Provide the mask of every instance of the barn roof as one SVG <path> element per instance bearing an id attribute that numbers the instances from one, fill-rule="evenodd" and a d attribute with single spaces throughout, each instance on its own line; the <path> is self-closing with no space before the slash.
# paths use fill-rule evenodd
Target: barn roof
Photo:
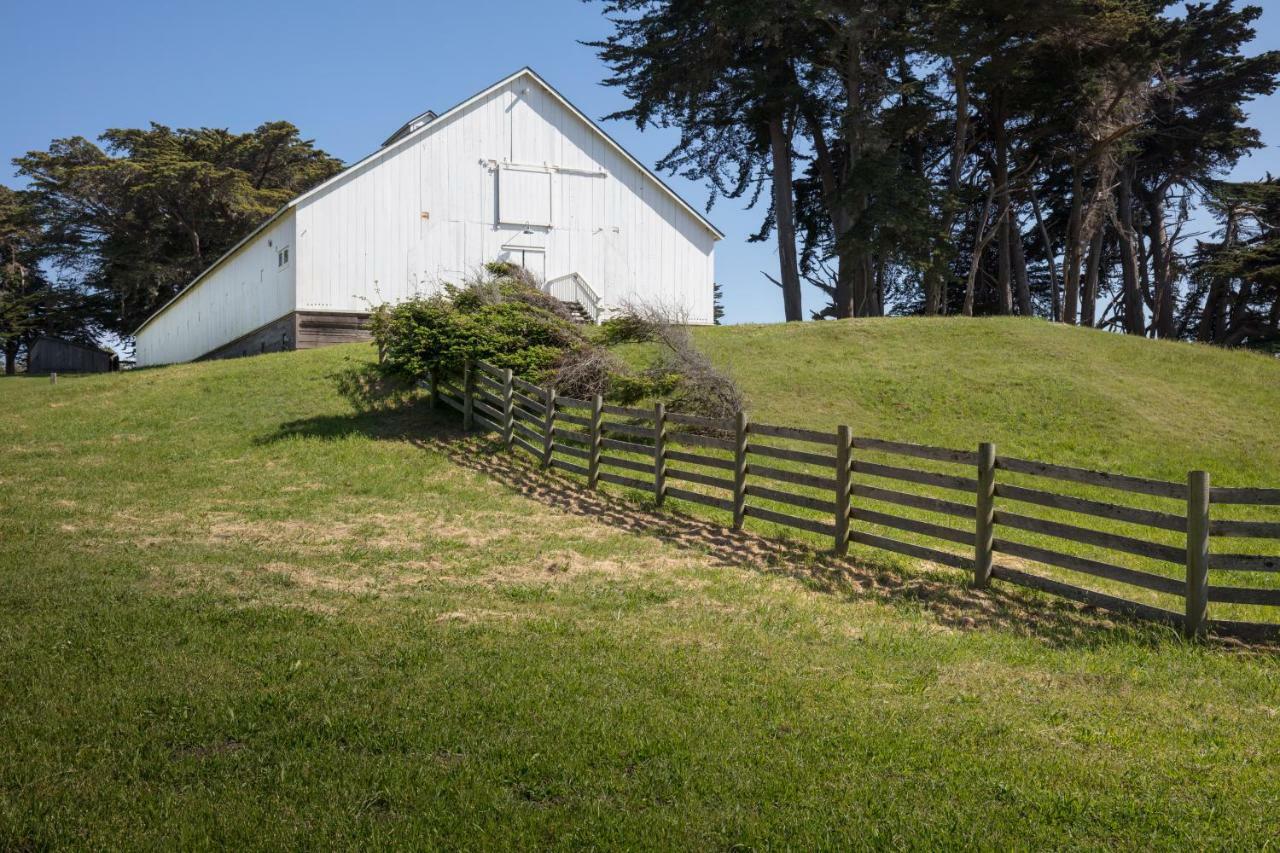
<path id="1" fill-rule="evenodd" d="M 522 77 L 526 77 L 536 82 L 599 135 L 625 159 L 643 172 L 681 207 L 711 232 L 718 241 L 726 236 L 701 213 L 682 198 L 655 173 L 636 158 L 532 69 L 526 66 L 502 79 L 439 115 L 427 111 L 409 122 L 389 138 L 378 150 L 356 162 L 339 173 L 288 202 L 204 270 L 185 288 L 143 322 L 134 332 L 134 337 L 160 315 L 198 285 L 203 279 L 275 221 L 302 202 L 333 184 L 365 170 L 373 165 L 383 156 L 429 132 L 437 125 L 496 91 Z M 425 119 L 420 126 L 412 128 L 419 119 Z"/>
<path id="2" fill-rule="evenodd" d="M 383 147 L 294 199 L 288 206 L 293 206 L 322 191 L 329 186 L 366 169 L 384 155 L 428 132 L 434 127 L 494 92 L 522 77 L 527 77 L 542 87 L 572 113 L 583 121 L 629 162 L 638 168 L 662 189 L 682 208 L 693 216 L 718 239 L 723 239 L 724 234 L 703 215 L 676 193 L 655 173 L 636 158 L 531 68 L 526 66 L 428 121 L 420 127 L 397 138 L 393 137 Z"/>
<path id="3" fill-rule="evenodd" d="M 71 340 L 51 335 L 41 335 L 36 338 L 35 343 L 45 342 L 45 341 L 57 344 L 112 356 L 116 355 L 115 351 L 107 347 L 97 344 L 91 344 L 79 341 Z"/>
<path id="4" fill-rule="evenodd" d="M 392 144 L 412 132 L 419 129 L 434 120 L 437 116 L 435 112 L 430 110 L 426 110 L 403 124 L 381 144 L 383 148 Z"/>

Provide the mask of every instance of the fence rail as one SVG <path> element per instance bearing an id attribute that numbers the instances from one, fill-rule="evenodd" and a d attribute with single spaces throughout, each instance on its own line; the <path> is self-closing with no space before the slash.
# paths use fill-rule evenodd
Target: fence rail
<path id="1" fill-rule="evenodd" d="M 583 476 L 592 489 L 602 482 L 649 493 L 659 506 L 669 497 L 729 513 L 736 530 L 752 519 L 830 538 L 837 554 L 855 543 L 972 572 L 975 587 L 1000 580 L 1111 611 L 1180 627 L 1191 637 L 1213 632 L 1258 639 L 1280 639 L 1280 622 L 1209 619 L 1209 604 L 1280 608 L 1280 586 L 1240 586 L 1241 578 L 1280 578 L 1280 556 L 1254 552 L 1259 541 L 1280 539 L 1280 520 L 1210 518 L 1212 506 L 1280 508 L 1280 489 L 1212 487 L 1208 473 L 1194 471 L 1181 483 L 1102 472 L 998 455 L 993 444 L 960 450 L 856 436 L 845 425 L 831 432 L 751 422 L 743 412 L 728 420 L 667 411 L 661 403 L 649 410 L 565 397 L 484 362 L 467 363 L 460 387 L 434 375 L 429 378 L 432 405 L 443 404 L 461 413 L 465 430 L 478 424 L 498 432 L 507 448 L 518 448 L 537 458 L 542 466 Z M 1046 570 L 1103 582 L 1182 603 L 1175 609 L 1043 575 Z M 1141 530 L 1131 534 L 1085 526 L 1090 518 Z M 1139 506 L 1118 503 L 1094 490 L 1138 495 Z M 1070 514 L 1070 520 L 1025 515 L 1025 508 Z M 1230 552 L 1215 553 L 1211 544 L 1223 538 L 1235 543 Z M 1056 483 L 1066 483 L 1090 495 L 1058 493 Z M 1232 573 L 1221 584 L 1210 573 Z"/>

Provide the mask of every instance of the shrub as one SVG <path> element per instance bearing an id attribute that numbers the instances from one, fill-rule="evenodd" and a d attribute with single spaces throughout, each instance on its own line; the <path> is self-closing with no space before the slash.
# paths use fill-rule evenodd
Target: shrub
<path id="1" fill-rule="evenodd" d="M 625 367 L 607 350 L 597 346 L 584 346 L 565 351 L 557 362 L 554 383 L 561 394 L 579 399 L 589 400 L 598 395 L 612 399 L 616 396 L 615 387 L 620 380 L 626 377 Z"/>
<path id="2" fill-rule="evenodd" d="M 587 400 L 598 394 L 624 406 L 664 399 L 673 409 L 716 418 L 732 417 L 742 403 L 741 394 L 729 378 L 715 369 L 694 344 L 687 328 L 671 314 L 651 307 L 630 308 L 597 331 L 597 339 L 611 343 L 645 342 L 657 345 L 657 357 L 644 371 L 629 371 L 605 347 L 591 341 L 561 302 L 540 290 L 535 279 L 522 268 L 503 263 L 490 263 L 482 275 L 462 285 L 446 285 L 440 294 L 379 307 L 372 313 L 371 328 L 380 353 L 380 372 L 398 379 L 416 381 L 433 371 L 442 376 L 459 376 L 467 358 L 485 361 L 537 384 L 553 384 L 566 396 Z"/>
<path id="3" fill-rule="evenodd" d="M 634 304 L 626 307 L 610 333 L 621 342 L 650 342 L 657 345 L 657 353 L 652 364 L 624 386 L 633 394 L 638 394 L 646 386 L 651 390 L 642 396 L 664 399 L 673 410 L 719 419 L 733 417 L 744 405 L 744 397 L 731 378 L 716 369 L 694 343 L 688 327 L 680 316 L 659 306 Z"/>
<path id="4" fill-rule="evenodd" d="M 647 343 L 655 340 L 655 333 L 651 323 L 631 311 L 607 319 L 601 325 L 597 335 L 597 341 L 606 346 L 613 346 L 630 343 Z"/>
<path id="5" fill-rule="evenodd" d="M 376 308 L 371 319 L 371 328 L 385 371 L 415 380 L 433 370 L 443 375 L 458 375 L 466 358 L 483 360 L 536 382 L 549 380 L 566 353 L 591 346 L 578 326 L 548 303 L 553 300 L 522 279 L 490 272 L 489 276 L 462 286 L 446 286 L 442 294 Z"/>

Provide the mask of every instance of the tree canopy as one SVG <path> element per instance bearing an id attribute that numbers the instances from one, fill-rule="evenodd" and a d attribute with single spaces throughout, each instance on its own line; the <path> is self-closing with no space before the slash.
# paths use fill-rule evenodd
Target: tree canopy
<path id="1" fill-rule="evenodd" d="M 216 128 L 174 129 L 157 123 L 142 129 L 110 129 L 95 142 L 81 137 L 54 140 L 45 151 L 32 151 L 14 161 L 20 175 L 28 180 L 22 204 L 38 235 L 39 257 L 31 268 L 38 276 L 55 275 L 99 306 L 93 322 L 103 330 L 124 337 L 269 215 L 296 195 L 340 171 L 342 163 L 303 139 L 293 124 L 270 122 L 242 135 Z"/>
<path id="2" fill-rule="evenodd" d="M 1242 256 L 1240 229 L 1247 218 L 1250 242 L 1266 241 L 1264 221 L 1240 208 L 1239 198 L 1268 195 L 1270 180 L 1251 189 L 1224 185 L 1221 177 L 1262 142 L 1245 115 L 1249 102 L 1276 90 L 1280 52 L 1247 53 L 1261 8 L 1217 0 L 1175 8 L 1164 0 L 1034 0 L 1013 4 L 996 0 L 786 0 L 774 4 L 720 0 L 602 0 L 614 32 L 594 45 L 612 72 L 604 82 L 623 88 L 633 105 L 616 116 L 681 129 L 681 141 L 661 166 L 710 183 L 714 196 L 769 198 L 760 236 L 776 235 L 786 318 L 800 320 L 798 279 L 812 282 L 829 300 L 810 314 L 835 318 L 889 313 L 1034 315 L 1139 334 L 1257 345 L 1277 339 L 1275 292 L 1255 265 L 1225 261 Z M 1183 229 L 1199 205 L 1219 216 L 1225 245 L 1189 246 Z M 1206 316 L 1239 302 L 1239 324 L 1205 333 Z"/>

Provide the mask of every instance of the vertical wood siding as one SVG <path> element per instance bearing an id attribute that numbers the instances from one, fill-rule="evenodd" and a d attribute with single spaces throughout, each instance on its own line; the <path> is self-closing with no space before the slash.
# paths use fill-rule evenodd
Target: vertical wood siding
<path id="1" fill-rule="evenodd" d="M 545 275 L 549 279 L 576 272 L 612 307 L 631 301 L 657 303 L 683 311 L 693 323 L 711 323 L 715 239 L 707 228 L 532 78 L 519 78 L 438 124 L 416 142 L 386 153 L 383 158 L 302 201 L 298 207 L 299 261 L 298 311 L 359 311 L 375 304 L 433 292 L 445 281 L 457 282 L 513 244 L 545 247 Z M 512 190 L 513 180 L 503 185 L 501 163 L 550 167 L 552 225 L 549 229 L 500 223 L 499 193 Z"/>
<path id="2" fill-rule="evenodd" d="M 712 323 L 715 237 L 710 230 L 537 80 L 526 73 L 438 122 L 415 140 L 393 148 L 297 201 L 296 206 L 234 253 L 142 329 L 137 338 L 137 363 L 148 365 L 194 360 L 291 312 L 367 312 L 373 306 L 435 292 L 443 282 L 459 282 L 511 246 L 540 247 L 546 254 L 536 268 L 549 280 L 577 272 L 599 296 L 606 311 L 635 301 L 679 310 L 691 323 Z M 499 221 L 503 163 L 546 168 L 550 174 L 551 228 L 503 224 Z M 275 251 L 287 243 L 291 248 L 290 266 L 278 271 Z M 546 182 L 526 181 L 525 185 L 544 193 Z"/>
<path id="3" fill-rule="evenodd" d="M 191 361 L 294 311 L 295 275 L 301 252 L 296 244 L 294 211 L 288 211 L 277 221 L 243 246 L 147 325 L 137 336 L 135 356 L 138 364 L 144 366 Z M 286 245 L 290 247 L 290 262 L 283 270 L 277 266 L 277 250 Z"/>

